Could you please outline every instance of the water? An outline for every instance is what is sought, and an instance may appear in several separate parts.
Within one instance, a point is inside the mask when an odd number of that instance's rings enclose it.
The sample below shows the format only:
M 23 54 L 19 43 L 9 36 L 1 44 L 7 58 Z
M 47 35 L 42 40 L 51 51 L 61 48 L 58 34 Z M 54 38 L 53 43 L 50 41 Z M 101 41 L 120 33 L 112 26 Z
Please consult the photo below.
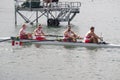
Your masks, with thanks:
M 119 66 L 120 68 L 120 50 L 118 49 L 106 49 L 102 48 L 94 49 L 90 49 L 77 47 L 73 48 L 66 48 L 62 46 L 47 46 L 43 45 L 38 48 L 37 48 L 33 45 L 25 46 L 21 48 L 13 48 L 9 42 L 3 42 L 5 43 L 0 43 L 0 80 L 119 80 L 120 71 Z M 119 34 L 120 30 L 119 24 L 120 26 L 120 1 L 118 0 L 79 0 L 82 2 L 81 11 L 81 13 L 77 15 L 73 21 L 72 20 L 73 30 L 75 31 L 82 36 L 84 36 L 87 31 L 88 31 L 90 26 L 95 26 L 96 33 L 99 35 L 102 33 L 104 37 L 104 40 L 111 43 L 115 43 L 120 44 L 120 38 Z M 18 31 L 20 27 L 15 28 L 14 23 L 14 5 L 13 7 L 14 2 L 9 0 L 2 0 L 2 3 L 0 3 L 0 34 L 1 32 L 0 37 L 10 36 L 13 35 L 17 35 Z M 63 23 L 61 28 L 48 28 L 44 26 L 44 31 L 47 32 L 45 33 L 62 35 L 64 30 L 65 30 L 67 23 Z M 29 26 L 28 31 L 32 31 L 34 28 Z M 10 3 L 5 6 L 6 2 Z M 45 22 L 41 24 L 45 25 Z

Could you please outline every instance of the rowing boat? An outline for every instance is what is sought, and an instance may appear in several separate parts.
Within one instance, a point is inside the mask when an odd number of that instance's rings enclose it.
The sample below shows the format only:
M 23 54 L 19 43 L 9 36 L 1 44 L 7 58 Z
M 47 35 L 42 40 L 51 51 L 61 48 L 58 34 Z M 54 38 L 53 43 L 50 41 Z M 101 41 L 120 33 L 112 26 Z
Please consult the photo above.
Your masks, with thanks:
M 11 40 L 14 41 L 18 41 L 24 43 L 29 43 L 27 42 L 34 44 L 47 45 L 55 45 L 68 46 L 74 46 L 83 47 L 87 47 L 100 48 L 120 48 L 120 45 L 108 43 L 103 42 L 97 43 L 85 43 L 81 41 L 77 42 L 65 42 L 61 40 L 44 40 L 40 41 L 33 39 L 17 39 L 14 37 L 12 37 Z

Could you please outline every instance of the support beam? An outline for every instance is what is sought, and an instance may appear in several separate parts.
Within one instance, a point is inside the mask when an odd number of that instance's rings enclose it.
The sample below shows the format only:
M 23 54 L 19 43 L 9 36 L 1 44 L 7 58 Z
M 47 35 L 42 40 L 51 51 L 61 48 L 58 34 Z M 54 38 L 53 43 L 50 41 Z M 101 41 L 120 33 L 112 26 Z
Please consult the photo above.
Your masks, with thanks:
M 42 14 L 32 21 L 30 22 L 33 23 L 37 20 L 35 19 L 38 19 L 44 15 L 45 15 L 46 11 L 42 13 Z
M 16 6 L 15 9 L 15 27 L 17 24 L 17 15 Z
M 73 13 L 74 14 L 71 16 L 70 20 L 71 22 L 76 15 L 76 13 Z
M 16 12 L 28 23 L 31 21 L 21 13 L 18 11 Z
M 38 11 L 36 11 L 36 26 L 38 26 Z

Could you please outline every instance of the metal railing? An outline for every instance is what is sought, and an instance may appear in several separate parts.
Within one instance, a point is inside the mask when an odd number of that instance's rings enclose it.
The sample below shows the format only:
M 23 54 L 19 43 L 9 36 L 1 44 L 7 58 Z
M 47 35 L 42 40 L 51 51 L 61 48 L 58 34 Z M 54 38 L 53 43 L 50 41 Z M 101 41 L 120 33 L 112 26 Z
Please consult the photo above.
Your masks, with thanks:
M 81 2 L 52 2 L 47 4 L 47 3 L 42 1 L 36 0 L 38 1 L 29 0 L 23 1 L 25 0 L 15 0 L 15 4 L 17 8 L 79 8 L 81 6 Z

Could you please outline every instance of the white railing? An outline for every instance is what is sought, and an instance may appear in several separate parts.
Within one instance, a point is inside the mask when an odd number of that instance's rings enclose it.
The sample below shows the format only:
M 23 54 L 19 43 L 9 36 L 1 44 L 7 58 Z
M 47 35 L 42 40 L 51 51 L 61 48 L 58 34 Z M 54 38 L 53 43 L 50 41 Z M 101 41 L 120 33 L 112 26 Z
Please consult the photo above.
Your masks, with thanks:
M 81 4 L 80 2 L 59 2 L 55 3 L 57 2 L 48 3 L 48 4 L 45 2 L 37 0 L 38 1 L 34 0 L 36 1 L 30 0 L 25 0 L 27 1 L 23 0 L 15 0 L 15 3 L 16 7 L 27 8 L 43 8 L 41 7 L 45 8 L 43 7 L 54 8 L 52 7 L 57 8 L 57 7 L 62 8 L 78 8 L 82 5 Z

